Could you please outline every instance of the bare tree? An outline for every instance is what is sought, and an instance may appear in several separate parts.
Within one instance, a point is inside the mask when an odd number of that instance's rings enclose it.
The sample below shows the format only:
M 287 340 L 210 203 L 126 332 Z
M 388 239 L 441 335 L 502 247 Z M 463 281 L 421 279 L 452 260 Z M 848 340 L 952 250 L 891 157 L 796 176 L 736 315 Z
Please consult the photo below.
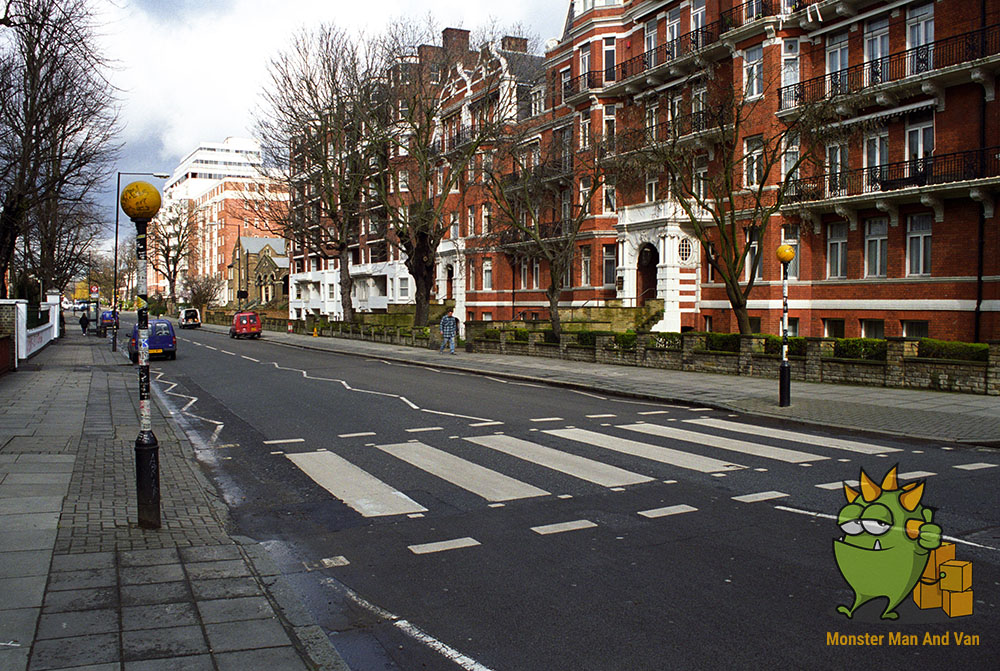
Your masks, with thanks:
M 214 275 L 199 275 L 193 277 L 189 275 L 184 278 L 183 283 L 188 296 L 189 303 L 193 306 L 201 308 L 206 306 L 216 301 L 221 290 L 226 285 L 226 280 L 220 276 Z
M 197 220 L 196 211 L 189 200 L 181 200 L 171 203 L 161 210 L 148 226 L 147 237 L 147 256 L 149 265 L 166 279 L 168 284 L 168 311 L 172 312 L 176 307 L 178 283 L 182 272 L 187 268 L 193 257 L 197 240 Z
M 689 83 L 683 96 L 667 99 L 658 108 L 669 110 L 666 122 L 647 115 L 648 106 L 632 105 L 623 116 L 627 127 L 634 129 L 620 137 L 614 167 L 619 183 L 635 193 L 651 184 L 664 187 L 687 221 L 704 252 L 703 257 L 722 280 L 741 333 L 752 332 L 746 305 L 753 290 L 761 261 L 759 249 L 772 218 L 796 191 L 800 169 L 804 163 L 822 162 L 823 128 L 831 107 L 828 102 L 797 104 L 791 113 L 763 124 L 760 119 L 773 114 L 774 97 L 759 95 L 765 88 L 763 77 L 752 72 L 746 81 L 747 91 L 734 86 L 729 68 L 716 68 Z M 751 135 L 750 129 L 762 130 Z
M 604 160 L 606 145 L 601 138 L 590 136 L 574 139 L 570 123 L 540 138 L 537 124 L 524 125 L 516 134 L 509 134 L 493 142 L 493 159 L 483 171 L 486 190 L 495 207 L 496 224 L 485 238 L 486 244 L 494 246 L 514 260 L 544 262 L 549 272 L 549 281 L 545 291 L 549 304 L 549 317 L 553 332 L 557 336 L 562 332 L 558 304 L 574 262 L 581 226 L 601 207 L 608 206 L 601 199 L 605 183 Z
M 108 66 L 96 50 L 90 0 L 12 0 L 6 3 L 0 25 L 10 26 L 0 50 L 0 146 L 0 298 L 8 295 L 4 277 L 20 238 L 25 235 L 32 217 L 36 223 L 48 218 L 50 226 L 63 220 L 32 212 L 42 206 L 49 212 L 64 212 L 91 201 L 92 189 L 106 175 L 117 148 L 111 143 L 118 126 L 113 89 L 102 74 Z M 64 221 L 75 225 L 80 220 L 71 216 Z M 44 236 L 54 245 L 52 231 Z M 54 277 L 40 279 L 54 283 Z
M 452 194 L 459 193 L 465 185 L 465 174 L 487 144 L 517 119 L 523 90 L 517 86 L 518 69 L 526 65 L 538 67 L 541 60 L 524 54 L 501 54 L 496 44 L 486 42 L 478 50 L 469 50 L 468 32 L 448 28 L 440 46 L 432 22 L 425 23 L 401 21 L 391 25 L 378 46 L 384 75 L 378 104 L 367 118 L 370 134 L 389 156 L 389 169 L 381 171 L 372 182 L 375 196 L 405 256 L 405 265 L 415 281 L 415 325 L 426 325 L 438 247 L 450 227 L 444 215 L 454 203 Z M 534 73 L 525 80 L 535 81 Z
M 255 125 L 262 144 L 264 178 L 282 175 L 289 200 L 286 216 L 277 220 L 276 232 L 297 245 L 303 252 L 339 259 L 341 300 L 345 320 L 353 320 L 352 285 L 349 246 L 357 240 L 363 217 L 367 216 L 366 185 L 373 171 L 385 165 L 378 145 L 365 137 L 367 115 L 371 115 L 377 83 L 364 36 L 353 36 L 331 24 L 325 24 L 296 33 L 289 48 L 269 63 L 270 80 Z M 262 198 L 258 195 L 248 201 L 248 208 L 266 207 L 274 214 L 273 200 Z
M 135 283 L 138 270 L 138 260 L 136 256 L 136 235 L 131 232 L 118 246 L 118 277 L 119 287 L 122 291 L 119 305 L 124 301 L 131 299 L 134 294 Z

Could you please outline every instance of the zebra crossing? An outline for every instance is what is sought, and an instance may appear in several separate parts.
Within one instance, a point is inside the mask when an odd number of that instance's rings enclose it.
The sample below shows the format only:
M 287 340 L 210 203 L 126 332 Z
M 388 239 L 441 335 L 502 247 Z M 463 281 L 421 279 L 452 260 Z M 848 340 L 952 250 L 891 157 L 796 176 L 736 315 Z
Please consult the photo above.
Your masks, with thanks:
M 542 429 L 539 434 L 557 439 L 558 447 L 501 433 L 461 437 L 464 444 L 472 444 L 497 455 L 504 455 L 541 469 L 614 491 L 657 480 L 640 468 L 632 470 L 601 461 L 600 455 L 622 455 L 691 472 L 717 476 L 752 468 L 747 465 L 702 453 L 719 451 L 721 457 L 736 456 L 742 461 L 764 460 L 794 465 L 806 465 L 831 459 L 821 452 L 827 448 L 864 455 L 882 455 L 902 450 L 878 444 L 828 438 L 787 430 L 767 430 L 767 436 L 810 447 L 810 451 L 778 447 L 758 441 L 736 439 L 697 430 L 705 427 L 744 435 L 760 432 L 758 428 L 724 420 L 703 417 L 669 425 L 652 422 L 624 423 L 612 426 L 617 432 L 642 436 L 644 440 L 623 437 L 614 433 L 574 427 Z M 452 486 L 476 495 L 492 508 L 512 501 L 553 496 L 547 489 L 474 462 L 432 443 L 446 440 L 435 432 L 420 432 L 421 438 L 385 444 L 369 443 L 372 448 Z M 398 515 L 421 516 L 429 509 L 400 490 L 408 488 L 405 483 L 389 484 L 343 457 L 325 448 L 309 452 L 280 452 L 314 482 L 362 516 L 371 518 Z M 639 513 L 650 519 L 696 510 L 683 504 Z M 775 497 L 782 492 L 763 492 L 732 499 L 749 503 Z M 842 486 L 843 481 L 813 485 L 824 490 Z M 599 458 L 574 453 L 572 447 L 587 449 Z M 934 475 L 924 471 L 914 471 L 901 477 Z M 376 432 L 358 432 L 342 436 L 371 436 Z M 658 444 L 657 440 L 670 441 L 674 448 Z M 686 443 L 693 445 L 690 451 L 681 448 Z M 556 493 L 562 499 L 569 495 Z

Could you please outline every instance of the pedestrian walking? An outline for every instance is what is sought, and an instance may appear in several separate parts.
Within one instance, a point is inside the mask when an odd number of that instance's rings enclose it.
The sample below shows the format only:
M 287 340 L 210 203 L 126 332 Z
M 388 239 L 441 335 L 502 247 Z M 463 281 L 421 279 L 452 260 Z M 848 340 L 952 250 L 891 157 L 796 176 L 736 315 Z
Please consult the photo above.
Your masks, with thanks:
M 455 355 L 455 342 L 458 330 L 458 319 L 453 316 L 453 309 L 449 309 L 440 322 L 440 330 L 442 337 L 442 344 L 439 353 L 443 353 L 445 349 L 446 345 L 450 345 L 450 354 Z
M 79 320 L 83 335 L 86 336 L 90 320 L 85 312 L 81 316 Z

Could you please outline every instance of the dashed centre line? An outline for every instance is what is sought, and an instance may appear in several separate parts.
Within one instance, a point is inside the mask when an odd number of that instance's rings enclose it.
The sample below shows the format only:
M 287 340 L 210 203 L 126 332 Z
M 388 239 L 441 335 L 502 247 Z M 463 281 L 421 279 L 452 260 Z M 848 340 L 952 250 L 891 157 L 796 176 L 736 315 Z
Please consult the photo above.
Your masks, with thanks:
M 249 356 L 241 355 L 241 358 L 257 363 L 261 363 L 260 362 L 259 360 Z
M 532 418 L 528 421 L 535 422 L 550 422 L 565 421 L 560 417 L 546 417 L 542 418 Z
M 652 519 L 673 515 L 697 511 L 698 508 L 685 504 L 669 506 L 637 512 L 640 515 Z
M 290 439 L 279 439 L 269 440 L 263 441 L 263 444 L 268 445 L 286 444 L 295 443 L 302 443 L 306 440 L 302 438 L 292 438 Z
M 418 555 L 477 546 L 481 545 L 478 541 L 470 537 L 456 539 L 408 546 L 408 550 Z
M 339 434 L 337 438 L 350 438 L 359 437 L 374 436 L 377 434 L 374 432 L 358 432 L 356 433 L 351 433 Z
M 782 492 L 771 490 L 773 491 L 762 492 L 732 497 L 733 500 L 744 503 L 752 503 L 786 497 L 790 495 Z
M 220 349 L 219 351 L 224 354 L 235 356 L 236 356 L 234 352 L 223 350 Z
M 976 462 L 978 463 L 973 463 L 957 465 L 953 466 L 953 468 L 964 470 L 976 470 L 988 468 L 997 467 L 997 464 L 982 462 Z
M 414 433 L 434 431 L 439 431 L 443 430 L 443 427 L 419 427 L 417 428 L 413 428 L 405 429 L 406 432 Z
M 531 527 L 531 530 L 541 535 L 545 535 L 597 527 L 596 523 L 585 519 L 566 522 Z

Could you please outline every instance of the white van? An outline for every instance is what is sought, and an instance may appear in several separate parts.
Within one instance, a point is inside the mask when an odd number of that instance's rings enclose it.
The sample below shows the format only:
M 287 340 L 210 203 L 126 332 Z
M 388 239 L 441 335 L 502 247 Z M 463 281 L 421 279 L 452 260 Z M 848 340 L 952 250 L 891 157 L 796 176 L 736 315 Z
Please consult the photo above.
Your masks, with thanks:
M 198 328 L 201 324 L 200 313 L 198 309 L 192 308 L 181 309 L 179 316 L 179 326 L 181 329 L 190 328 Z

